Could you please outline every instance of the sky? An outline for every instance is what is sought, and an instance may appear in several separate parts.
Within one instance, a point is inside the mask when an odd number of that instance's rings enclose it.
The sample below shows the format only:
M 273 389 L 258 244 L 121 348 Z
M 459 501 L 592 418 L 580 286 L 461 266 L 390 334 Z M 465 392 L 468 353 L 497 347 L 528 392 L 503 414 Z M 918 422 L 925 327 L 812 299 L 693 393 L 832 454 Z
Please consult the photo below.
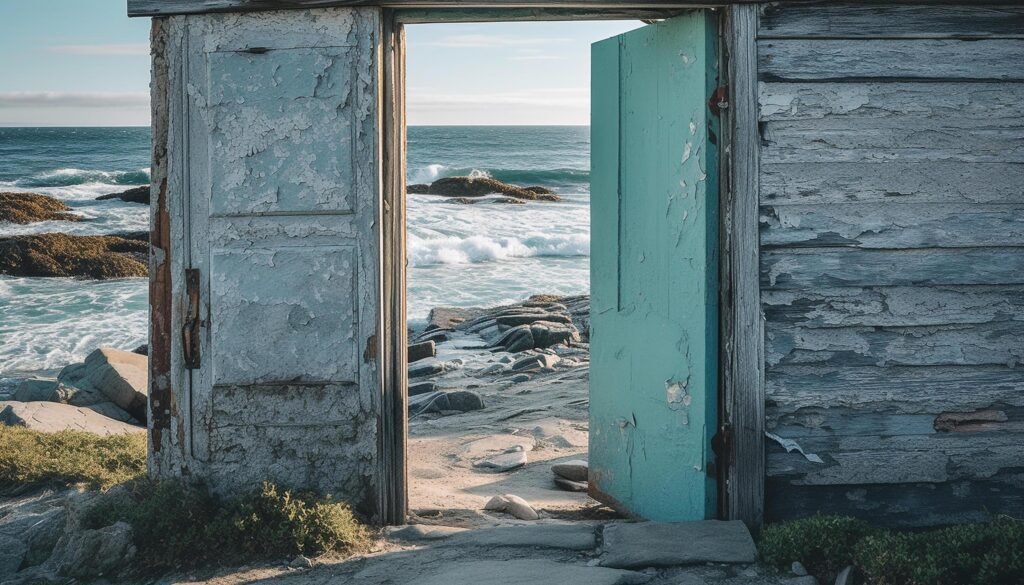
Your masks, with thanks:
M 587 124 L 589 116 L 589 44 L 642 25 L 638 21 L 617 22 L 513 23 L 414 25 L 407 27 L 407 105 L 410 125 L 487 124 Z M 149 124 L 149 18 L 128 19 L 125 0 L 0 0 L 0 126 L 133 126 Z

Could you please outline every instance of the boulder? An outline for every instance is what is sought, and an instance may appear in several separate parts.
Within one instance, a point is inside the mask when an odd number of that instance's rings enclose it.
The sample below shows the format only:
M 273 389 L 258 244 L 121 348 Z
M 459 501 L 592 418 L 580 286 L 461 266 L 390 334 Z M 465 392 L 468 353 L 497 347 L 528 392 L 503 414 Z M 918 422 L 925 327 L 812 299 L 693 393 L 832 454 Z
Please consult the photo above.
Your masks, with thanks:
M 74 531 L 61 538 L 57 545 L 53 559 L 58 573 L 65 576 L 81 579 L 89 579 L 118 573 L 129 568 L 137 551 L 133 543 L 133 532 L 131 526 L 124 522 L 118 522 L 113 525 L 97 529 Z
M 44 195 L 32 193 L 5 193 L 0 193 L 0 222 L 8 222 L 18 224 L 25 224 L 49 220 L 70 221 L 81 221 L 83 218 L 70 212 L 71 208 L 58 199 Z
M 50 401 L 60 402 L 56 400 L 58 387 L 62 385 L 55 379 L 49 378 L 35 377 L 23 380 L 17 386 L 13 395 L 13 400 L 23 402 Z
M 526 325 L 519 325 L 508 330 L 495 342 L 495 346 L 503 347 L 507 351 L 513 353 L 525 351 L 532 349 L 543 349 L 558 344 L 572 344 L 580 341 L 579 332 L 571 325 L 541 321 Z
M 79 407 L 53 402 L 22 402 L 0 401 L 0 424 L 11 426 L 22 426 L 36 431 L 52 433 L 67 430 L 76 430 L 101 435 L 109 435 L 139 432 L 145 432 L 146 428 L 119 421 L 99 413 L 89 408 Z
M 121 192 L 103 195 L 96 198 L 98 200 L 109 200 L 118 199 L 127 202 L 145 204 L 150 204 L 150 185 L 134 187 Z
M 544 192 L 532 190 L 544 188 L 524 188 L 499 181 L 489 177 L 464 177 L 448 177 L 440 179 L 431 184 L 427 192 L 432 195 L 472 198 L 495 194 L 504 195 L 523 200 L 556 201 L 561 199 L 546 189 Z
M 485 406 L 483 399 L 478 393 L 467 390 L 446 392 L 448 407 L 446 410 L 452 410 L 462 412 L 466 412 L 483 409 Z
M 102 279 L 146 276 L 148 268 L 149 243 L 116 236 L 74 236 L 58 233 L 41 234 L 0 238 L 0 274 L 28 277 L 83 277 L 95 279 Z
M 436 382 L 428 381 L 408 385 L 408 395 L 411 397 L 438 391 L 438 386 Z
M 410 184 L 412 185 L 407 185 L 406 190 L 407 194 L 429 194 L 430 184 Z
M 430 412 L 437 413 L 448 411 L 454 411 L 465 412 L 485 408 L 482 398 L 475 392 L 465 390 L 448 392 L 438 391 L 431 391 L 410 395 L 408 403 L 408 408 L 411 415 Z
M 86 359 L 84 363 L 65 367 L 58 376 L 58 380 L 66 384 L 87 391 L 96 390 L 140 421 L 146 419 L 148 384 L 148 357 L 131 352 L 105 347 L 93 351 Z
M 90 406 L 110 400 L 94 389 L 83 389 L 66 385 L 53 378 L 36 377 L 21 381 L 14 392 L 13 400 L 23 402 L 32 402 L 41 401 L 56 402 L 78 406 Z

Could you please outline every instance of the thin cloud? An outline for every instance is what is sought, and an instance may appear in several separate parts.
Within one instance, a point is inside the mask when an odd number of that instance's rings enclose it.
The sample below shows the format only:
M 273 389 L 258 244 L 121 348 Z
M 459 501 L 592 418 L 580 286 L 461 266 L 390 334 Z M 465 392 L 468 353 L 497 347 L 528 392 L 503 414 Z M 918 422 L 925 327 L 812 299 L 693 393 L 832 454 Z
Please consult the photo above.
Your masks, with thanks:
M 54 92 L 38 91 L 32 92 L 26 91 L 16 92 L 0 92 L 0 107 L 9 108 L 48 107 L 148 107 L 150 97 L 148 92 Z
M 70 45 L 60 45 L 49 47 L 47 50 L 52 53 L 72 55 L 90 55 L 94 56 L 105 55 L 111 56 L 118 55 L 149 55 L 150 51 L 149 45 L 145 43 L 127 43 L 123 44 Z
M 571 39 L 563 38 L 537 37 L 526 37 L 491 35 L 468 34 L 446 36 L 425 44 L 431 46 L 451 48 L 498 48 L 537 45 L 560 44 L 568 43 Z

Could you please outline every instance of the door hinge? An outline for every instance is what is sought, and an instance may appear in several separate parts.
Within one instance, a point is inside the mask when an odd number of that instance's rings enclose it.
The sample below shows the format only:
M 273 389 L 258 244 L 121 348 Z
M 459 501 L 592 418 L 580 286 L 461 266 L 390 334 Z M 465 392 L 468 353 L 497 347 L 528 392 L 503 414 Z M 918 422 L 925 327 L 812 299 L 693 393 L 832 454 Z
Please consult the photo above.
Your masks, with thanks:
M 200 347 L 200 328 L 203 323 L 200 317 L 200 274 L 198 269 L 186 269 L 185 274 L 186 294 L 188 302 L 182 332 L 183 361 L 186 369 L 199 369 L 201 364 Z
M 729 108 L 729 89 L 727 85 L 717 87 L 708 100 L 708 106 L 712 114 L 716 116 L 720 116 L 721 112 Z

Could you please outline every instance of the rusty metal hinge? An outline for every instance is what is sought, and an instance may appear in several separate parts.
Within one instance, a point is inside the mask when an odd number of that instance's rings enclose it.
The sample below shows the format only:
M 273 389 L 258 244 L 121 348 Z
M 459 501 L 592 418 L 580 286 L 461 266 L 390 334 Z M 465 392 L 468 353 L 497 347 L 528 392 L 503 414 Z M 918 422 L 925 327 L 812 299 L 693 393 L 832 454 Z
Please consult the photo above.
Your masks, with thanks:
M 198 269 L 186 269 L 185 274 L 186 293 L 188 304 L 182 329 L 183 360 L 186 369 L 199 369 L 201 364 L 200 347 L 200 331 L 203 321 L 200 317 L 200 274 Z
M 729 87 L 726 85 L 722 85 L 717 87 L 708 100 L 708 106 L 712 114 L 716 116 L 720 116 L 721 112 L 729 108 Z

